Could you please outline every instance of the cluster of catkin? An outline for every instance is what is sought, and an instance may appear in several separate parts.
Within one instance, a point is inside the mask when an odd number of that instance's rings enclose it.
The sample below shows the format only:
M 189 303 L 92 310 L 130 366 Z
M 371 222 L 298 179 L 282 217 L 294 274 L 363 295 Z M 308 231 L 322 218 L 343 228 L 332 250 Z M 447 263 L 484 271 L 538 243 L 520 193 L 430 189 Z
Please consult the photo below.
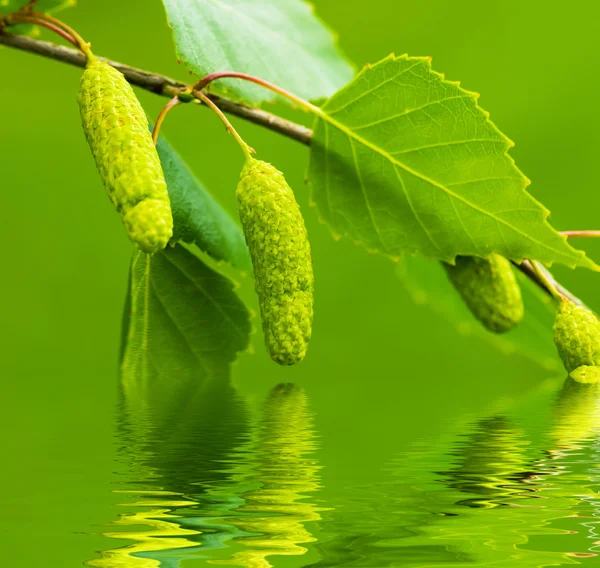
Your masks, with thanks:
M 524 309 L 521 291 L 510 262 L 503 257 L 495 254 L 486 259 L 458 256 L 454 265 L 444 264 L 448 276 L 475 317 L 489 330 L 496 333 L 503 333 L 511 330 L 523 319 Z M 554 342 L 565 367 L 572 377 L 580 382 L 594 382 L 600 378 L 600 320 L 592 311 L 561 296 L 558 302 L 557 314 L 554 326 Z
M 305 357 L 312 327 L 314 280 L 309 242 L 303 218 L 293 193 L 282 173 L 266 162 L 248 158 L 242 172 L 237 191 L 240 218 L 252 260 L 267 349 L 272 359 L 281 365 L 293 365 Z M 152 254 L 163 250 L 173 237 L 173 218 L 163 170 L 149 130 L 148 120 L 131 87 L 120 72 L 91 55 L 82 78 L 78 97 L 84 131 L 100 174 L 112 203 L 120 214 L 130 239 L 145 253 Z
M 305 357 L 312 327 L 314 282 L 310 246 L 304 221 L 293 192 L 281 172 L 268 163 L 249 157 L 243 168 L 237 190 L 239 214 L 252 261 L 266 345 L 272 359 L 281 365 L 294 365 Z M 83 127 L 98 169 L 113 205 L 120 214 L 130 239 L 145 253 L 152 254 L 164 249 L 173 237 L 173 220 L 167 187 L 159 158 L 149 131 L 147 118 L 131 87 L 119 71 L 90 55 L 80 86 L 79 99 Z M 460 255 L 453 264 L 444 263 L 448 276 L 475 317 L 490 331 L 502 334 L 514 328 L 523 319 L 524 309 L 521 291 L 510 262 L 496 253 L 486 259 Z M 583 382 L 595 380 L 600 373 L 600 320 L 589 310 L 562 297 L 559 304 L 554 330 L 554 340 L 565 367 L 572 376 Z

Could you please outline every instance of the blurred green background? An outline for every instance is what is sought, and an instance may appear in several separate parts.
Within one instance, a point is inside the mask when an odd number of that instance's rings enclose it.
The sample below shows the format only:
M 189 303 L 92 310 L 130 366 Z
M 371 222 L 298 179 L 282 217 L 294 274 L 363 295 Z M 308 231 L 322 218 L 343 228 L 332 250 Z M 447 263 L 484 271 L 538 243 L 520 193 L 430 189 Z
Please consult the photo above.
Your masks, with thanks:
M 3 527 L 0 537 L 3 560 L 14 567 L 79 565 L 104 546 L 103 538 L 77 534 L 102 531 L 96 526 L 113 518 L 114 441 L 119 334 L 131 246 L 105 194 L 81 130 L 76 99 L 80 70 L 26 53 L 0 48 L 0 156 L 3 251 L 1 396 Z M 444 420 L 503 397 L 518 396 L 547 377 L 547 373 L 522 356 L 504 356 L 483 341 L 458 335 L 453 326 L 425 307 L 412 305 L 388 260 L 370 255 L 348 241 L 334 242 L 308 205 L 304 178 L 308 155 L 306 148 L 254 126 L 235 121 L 248 142 L 286 174 L 304 211 L 312 243 L 317 284 L 316 316 L 312 346 L 306 361 L 296 368 L 280 368 L 270 362 L 258 337 L 254 338 L 255 354 L 243 355 L 234 370 L 234 383 L 248 400 L 260 400 L 276 383 L 294 381 L 307 390 L 326 452 L 322 455 L 324 485 L 331 491 L 346 474 L 359 477 L 380 466 L 382 448 L 394 447 L 418 433 L 434 429 Z M 600 78 L 593 70 L 600 53 L 596 30 L 600 8 L 590 0 L 568 3 L 510 0 L 502 2 L 448 1 L 314 0 L 318 14 L 339 33 L 342 48 L 358 66 L 381 59 L 390 52 L 433 56 L 434 68 L 482 95 L 480 102 L 500 128 L 517 143 L 511 154 L 533 183 L 530 191 L 552 211 L 551 223 L 558 229 L 599 229 L 596 161 L 600 150 L 600 116 L 596 102 Z M 95 53 L 186 80 L 187 73 L 177 62 L 160 0 L 81 2 L 61 16 L 94 44 Z M 171 114 L 163 131 L 222 204 L 235 214 L 235 185 L 243 159 L 217 118 L 205 111 L 182 107 Z M 559 269 L 555 274 L 593 307 L 600 308 L 597 274 Z M 141 91 L 140 97 L 151 118 L 157 114 L 165 100 Z M 577 242 L 599 261 L 600 243 Z M 241 278 L 241 294 L 253 301 L 250 280 Z

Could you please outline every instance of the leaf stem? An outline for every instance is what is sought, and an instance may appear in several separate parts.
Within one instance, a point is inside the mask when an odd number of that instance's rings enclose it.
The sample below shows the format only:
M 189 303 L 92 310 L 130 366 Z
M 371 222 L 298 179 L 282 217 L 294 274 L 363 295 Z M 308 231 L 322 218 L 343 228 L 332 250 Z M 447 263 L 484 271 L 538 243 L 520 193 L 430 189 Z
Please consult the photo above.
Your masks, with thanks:
M 558 291 L 554 285 L 550 280 L 545 273 L 541 268 L 540 264 L 536 261 L 531 260 L 530 263 L 532 267 L 534 272 L 541 283 L 556 301 L 560 301 L 564 298 Z
M 176 96 L 166 103 L 160 112 L 155 122 L 152 134 L 152 138 L 155 145 L 156 145 L 160 132 L 163 123 L 166 117 L 170 110 L 177 106 L 182 102 L 178 96 Z
M 225 71 L 221 72 L 215 72 L 205 76 L 194 85 L 194 89 L 199 91 L 205 88 L 211 83 L 216 80 L 226 78 L 235 78 L 251 82 L 261 86 L 295 103 L 305 110 L 317 114 L 322 114 L 321 109 L 298 96 L 270 82 L 248 74 L 230 71 Z
M 250 158 L 255 151 L 255 150 L 246 143 L 221 110 L 212 100 L 199 90 L 193 90 L 193 94 L 201 101 L 214 111 L 225 125 L 226 128 L 236 141 L 242 150 L 246 158 Z
M 63 30 L 72 36 L 77 43 L 77 47 L 88 57 L 92 56 L 91 48 L 89 43 L 84 41 L 82 37 L 71 27 L 60 20 L 47 14 L 30 11 L 29 13 L 38 20 L 47 22 Z
M 4 23 L 9 26 L 20 24 L 29 24 L 38 25 L 46 28 L 55 33 L 76 47 L 79 48 L 77 41 L 67 32 L 50 22 L 38 19 L 32 16 L 28 16 L 19 14 L 13 14 L 8 16 L 4 19 Z
M 306 146 L 310 146 L 312 141 L 312 131 L 306 127 L 261 110 L 245 106 L 228 99 L 210 94 L 207 98 L 220 110 L 239 117 L 292 139 Z M 78 67 L 86 67 L 86 58 L 76 50 L 49 42 L 20 35 L 4 33 L 0 23 L 0 44 Z M 169 98 L 177 96 L 186 88 L 186 84 L 169 77 L 104 58 L 99 58 L 122 72 L 130 83 L 148 91 Z M 582 306 L 583 302 L 555 281 L 549 290 L 546 283 L 551 281 L 545 270 L 538 266 L 534 269 L 531 262 L 524 260 L 518 267 L 527 277 L 549 294 L 553 295 L 550 289 L 559 290 L 559 294 L 568 298 Z M 207 76 L 201 83 L 211 76 Z M 538 275 L 542 272 L 542 278 Z
M 574 237 L 600 237 L 600 230 L 579 230 L 577 231 L 561 231 L 561 235 L 571 238 Z
M 306 146 L 310 146 L 312 139 L 312 131 L 306 127 L 260 109 L 252 108 L 228 99 L 214 95 L 208 97 L 224 112 L 239 117 L 296 141 Z M 21 35 L 4 33 L 0 24 L 0 44 L 64 63 L 78 67 L 85 67 L 88 59 L 78 51 L 61 45 Z M 163 75 L 104 58 L 97 57 L 122 72 L 129 83 L 152 93 L 165 97 L 171 98 L 178 95 L 187 87 L 185 83 Z

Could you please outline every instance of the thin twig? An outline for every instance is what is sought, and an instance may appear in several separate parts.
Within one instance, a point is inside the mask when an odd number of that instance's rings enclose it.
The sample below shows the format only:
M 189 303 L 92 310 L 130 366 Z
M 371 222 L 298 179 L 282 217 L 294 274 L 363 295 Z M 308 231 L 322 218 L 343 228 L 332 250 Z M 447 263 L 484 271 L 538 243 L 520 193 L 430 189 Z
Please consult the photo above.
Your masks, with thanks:
M 578 237 L 585 237 L 600 238 L 600 230 L 580 230 L 578 231 L 561 231 L 561 234 L 569 238 Z
M 220 71 L 205 76 L 192 87 L 199 91 L 207 87 L 213 82 L 220 79 L 229 78 L 235 78 L 251 82 L 271 91 L 289 100 L 303 109 L 317 114 L 321 114 L 321 109 L 304 100 L 293 93 L 261 78 L 244 73 L 228 71 Z
M 312 133 L 310 129 L 261 110 L 248 107 L 227 99 L 213 95 L 208 95 L 210 99 L 223 112 L 239 117 L 297 141 L 310 147 L 312 139 Z M 77 50 L 24 36 L 9 34 L 0 31 L 0 44 L 39 55 L 65 63 L 80 67 L 85 67 L 87 58 Z M 130 83 L 146 90 L 165 97 L 172 98 L 179 95 L 188 85 L 168 77 L 103 58 L 99 58 L 122 72 Z M 517 267 L 544 291 L 551 293 L 540 279 L 530 262 L 526 260 Z M 545 268 L 540 267 L 546 279 L 551 282 L 559 293 L 580 305 L 584 305 L 582 301 L 558 283 Z
M 556 281 L 552 274 L 545 268 L 538 264 L 538 270 L 544 274 L 545 279 L 549 281 L 559 293 L 578 305 L 584 306 L 586 305 L 582 301 Z M 545 292 L 552 297 L 554 297 L 550 290 L 546 287 L 544 282 L 540 280 L 539 276 L 529 260 L 525 260 L 520 264 L 515 264 L 519 270 L 534 282 Z
M 224 114 L 212 100 L 205 94 L 200 91 L 193 91 L 193 93 L 198 99 L 198 103 L 200 101 L 210 107 L 217 115 L 224 124 L 227 130 L 233 137 L 236 141 L 247 159 L 251 158 L 252 154 L 256 151 L 246 143 Z
M 244 119 L 288 137 L 307 146 L 311 145 L 312 133 L 310 129 L 259 109 L 251 108 L 221 97 L 210 95 L 211 100 L 224 112 Z M 52 43 L 23 36 L 4 33 L 0 33 L 0 44 L 43 56 L 55 60 L 79 67 L 85 67 L 87 61 L 85 56 L 73 49 Z M 126 78 L 130 83 L 148 91 L 170 98 L 179 94 L 187 85 L 184 83 L 165 76 L 99 57 L 123 73 Z
M 542 266 L 539 262 L 530 260 L 529 262 L 531 266 L 536 274 L 538 281 L 542 283 L 544 287 L 547 291 L 553 298 L 556 302 L 561 302 L 564 298 L 556 288 L 554 285 L 554 280 L 548 277 L 551 276 L 545 271 L 544 271 Z
M 9 20 L 11 25 L 18 24 L 28 24 L 42 26 L 59 35 L 64 39 L 76 47 L 79 47 L 76 39 L 70 35 L 67 31 L 63 30 L 50 21 L 40 20 L 34 17 L 27 15 L 12 15 Z
M 170 101 L 166 103 L 162 110 L 160 112 L 156 120 L 153 128 L 152 137 L 153 141 L 156 146 L 158 139 L 162 125 L 167 115 L 174 107 L 179 105 L 181 102 L 178 97 L 173 97 Z
M 90 44 L 83 39 L 76 30 L 71 27 L 64 22 L 45 13 L 40 13 L 33 11 L 28 12 L 41 23 L 44 21 L 51 24 L 64 31 L 75 40 L 79 49 L 86 57 L 91 58 L 93 55 L 90 48 Z

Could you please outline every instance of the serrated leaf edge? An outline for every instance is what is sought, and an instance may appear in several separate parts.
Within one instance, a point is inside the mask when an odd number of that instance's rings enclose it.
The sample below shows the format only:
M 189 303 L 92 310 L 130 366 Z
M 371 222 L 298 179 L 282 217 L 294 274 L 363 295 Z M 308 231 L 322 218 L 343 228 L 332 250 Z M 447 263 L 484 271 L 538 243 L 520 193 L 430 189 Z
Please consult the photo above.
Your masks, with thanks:
M 399 56 L 392 53 L 374 64 L 367 63 L 351 81 L 334 95 L 328 99 L 320 109 L 322 112 L 316 115 L 314 125 L 322 120 L 341 130 L 349 139 L 353 138 L 395 163 L 393 157 L 383 150 L 359 136 L 327 114 L 327 106 L 333 97 L 345 91 L 366 73 L 375 68 L 391 61 L 412 60 L 424 63 L 428 70 L 439 78 L 443 82 L 452 84 L 467 96 L 472 98 L 475 104 L 475 108 L 483 114 L 486 122 L 501 139 L 507 145 L 503 155 L 508 159 L 523 181 L 522 191 L 526 193 L 539 208 L 543 215 L 542 222 L 559 236 L 585 263 L 581 264 L 573 263 L 562 263 L 573 270 L 580 266 L 596 271 L 600 271 L 600 267 L 587 256 L 585 252 L 574 248 L 568 244 L 567 237 L 557 232 L 548 221 L 551 211 L 525 190 L 531 184 L 531 180 L 519 169 L 513 157 L 507 152 L 516 144 L 502 132 L 490 118 L 490 113 L 479 106 L 478 101 L 480 94 L 463 88 L 458 81 L 450 81 L 446 79 L 445 75 L 432 69 L 431 65 L 432 57 L 426 56 L 420 56 L 410 57 L 407 53 Z M 379 254 L 398 263 L 398 258 L 384 252 L 372 250 L 361 241 L 354 239 L 347 233 L 340 234 L 336 232 L 326 220 L 320 217 L 319 221 L 328 226 L 334 239 L 339 240 L 341 236 L 352 240 L 371 254 Z M 435 186 L 447 191 L 444 187 L 409 167 L 399 163 L 405 170 L 418 177 L 427 180 Z M 446 257 L 425 256 L 428 258 L 445 261 L 454 264 L 456 258 L 460 253 Z M 547 249 L 557 252 L 552 248 L 525 235 L 530 240 Z M 314 205 L 312 183 L 307 179 L 310 189 L 309 200 Z M 415 250 L 411 251 L 406 250 L 405 254 L 412 256 L 420 256 L 419 252 Z M 509 259 L 519 263 L 523 262 L 525 257 Z M 473 255 L 488 259 L 496 250 L 487 255 Z M 554 263 L 544 263 L 547 267 L 551 267 Z M 518 231 L 514 227 L 510 226 L 512 230 Z

